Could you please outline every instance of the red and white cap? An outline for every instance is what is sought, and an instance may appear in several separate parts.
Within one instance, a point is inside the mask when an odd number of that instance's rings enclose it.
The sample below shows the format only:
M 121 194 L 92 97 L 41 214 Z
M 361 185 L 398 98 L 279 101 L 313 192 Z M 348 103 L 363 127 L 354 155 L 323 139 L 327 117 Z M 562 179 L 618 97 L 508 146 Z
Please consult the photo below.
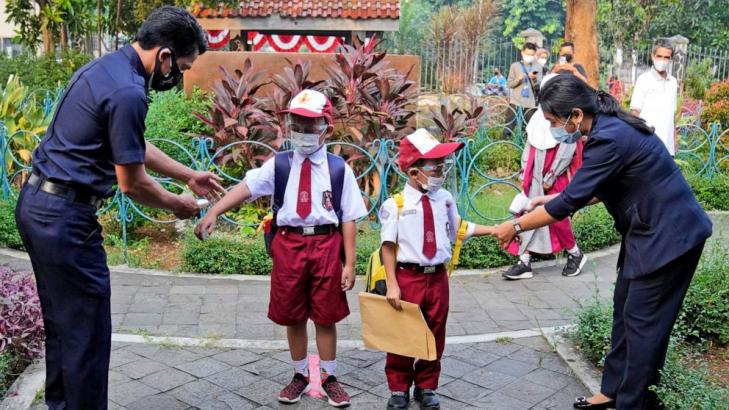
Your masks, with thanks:
M 399 158 L 398 162 L 401 170 L 405 171 L 420 159 L 435 159 L 444 158 L 454 153 L 463 147 L 465 143 L 459 142 L 441 143 L 431 134 L 425 128 L 419 128 L 414 132 L 401 140 L 400 147 Z
M 322 93 L 318 91 L 307 89 L 300 91 L 290 102 L 288 109 L 282 112 L 310 118 L 315 118 L 326 117 L 328 124 L 333 124 L 333 108 L 331 103 L 327 97 Z

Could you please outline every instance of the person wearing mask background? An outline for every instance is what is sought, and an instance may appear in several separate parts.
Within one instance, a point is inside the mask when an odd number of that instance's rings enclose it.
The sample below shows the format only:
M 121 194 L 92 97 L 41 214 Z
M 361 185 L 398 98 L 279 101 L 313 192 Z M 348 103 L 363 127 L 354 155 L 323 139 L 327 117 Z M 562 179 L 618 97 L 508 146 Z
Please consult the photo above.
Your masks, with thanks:
M 644 119 L 647 123 L 655 128 L 655 133 L 663 142 L 671 156 L 674 156 L 677 148 L 677 141 L 675 137 L 674 119 L 677 108 L 677 102 L 678 84 L 676 78 L 668 73 L 668 69 L 672 60 L 674 50 L 672 44 L 667 39 L 659 39 L 654 42 L 652 54 L 653 65 L 650 70 L 640 75 L 636 81 L 633 91 L 630 106 L 632 113 Z
M 602 409 L 613 408 L 631 410 L 660 408 L 656 394 L 649 389 L 660 381 L 660 370 L 664 363 L 672 329 L 697 266 L 706 240 L 712 233 L 712 224 L 677 165 L 645 121 L 622 110 L 616 100 L 606 92 L 596 90 L 571 75 L 559 75 L 543 86 L 540 106 L 550 124 L 553 137 L 564 144 L 586 137 L 582 165 L 562 193 L 532 199 L 530 206 L 537 208 L 518 219 L 505 222 L 494 228 L 493 233 L 502 244 L 508 244 L 521 232 L 549 225 L 566 218 L 584 207 L 601 201 L 615 221 L 615 226 L 622 238 L 617 267 L 617 279 L 614 290 L 611 348 L 605 359 L 600 393 L 588 398 L 579 396 L 572 406 L 579 409 Z
M 588 76 L 586 70 L 581 64 L 574 62 L 575 47 L 573 42 L 565 42 L 560 46 L 559 57 L 552 71 L 553 73 L 562 74 L 568 73 L 574 75 L 583 81 L 588 82 Z
M 539 48 L 536 53 L 536 60 L 538 64 L 542 66 L 542 72 L 543 76 L 546 76 L 549 72 L 547 65 L 549 61 L 550 56 L 550 52 L 547 50 L 543 48 Z
M 536 84 L 541 83 L 542 73 L 542 66 L 537 63 L 536 58 L 537 47 L 534 43 L 526 42 L 521 53 L 522 59 L 512 64 L 509 71 L 507 83 L 510 90 L 510 108 L 507 112 L 506 124 L 513 131 L 516 127 L 516 114 L 520 106 L 524 113 L 524 121 L 527 123 L 536 109 Z
M 493 76 L 486 85 L 486 95 L 506 95 L 506 90 L 507 82 L 506 78 L 502 75 L 501 71 L 498 67 L 494 67 Z

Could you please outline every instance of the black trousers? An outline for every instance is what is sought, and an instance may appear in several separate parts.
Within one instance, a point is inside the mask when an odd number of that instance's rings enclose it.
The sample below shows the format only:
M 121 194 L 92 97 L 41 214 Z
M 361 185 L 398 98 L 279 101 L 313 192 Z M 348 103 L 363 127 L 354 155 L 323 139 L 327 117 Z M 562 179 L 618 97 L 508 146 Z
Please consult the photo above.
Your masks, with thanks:
M 50 409 L 106 409 L 111 338 L 111 326 L 109 272 L 106 263 L 106 257 L 102 244 L 101 228 L 97 221 L 94 206 L 74 202 L 72 198 L 66 198 L 47 194 L 27 184 L 21 192 L 16 209 L 16 219 L 20 235 L 31 259 L 41 303 L 46 336 L 46 402 Z
M 702 253 L 704 242 L 646 277 L 635 279 L 626 279 L 619 272 L 614 295 L 614 310 L 611 343 L 611 349 L 606 357 L 601 389 L 602 393 L 617 400 L 617 409 L 651 409 L 660 408 L 654 393 L 649 391 L 649 387 L 658 383 L 660 370 L 665 360 L 671 332 Z

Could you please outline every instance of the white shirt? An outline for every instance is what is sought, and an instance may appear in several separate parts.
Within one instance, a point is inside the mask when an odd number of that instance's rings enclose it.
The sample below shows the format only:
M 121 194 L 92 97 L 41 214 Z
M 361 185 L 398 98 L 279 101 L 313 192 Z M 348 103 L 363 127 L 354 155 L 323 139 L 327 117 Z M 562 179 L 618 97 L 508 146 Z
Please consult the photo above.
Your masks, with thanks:
M 323 147 L 308 157 L 311 162 L 311 191 L 312 203 L 311 212 L 303 221 L 296 211 L 299 183 L 302 163 L 306 157 L 295 151 L 292 160 L 290 172 L 284 196 L 284 203 L 277 215 L 277 226 L 308 226 L 334 224 L 338 224 L 338 219 L 331 200 L 332 191 L 326 151 Z M 343 222 L 354 221 L 368 215 L 367 211 L 353 172 L 349 165 L 345 164 L 345 174 L 341 202 Z M 248 171 L 244 180 L 251 193 L 250 202 L 263 196 L 273 196 L 275 186 L 274 180 L 275 166 L 275 159 L 271 158 L 263 164 L 260 168 Z
M 678 85 L 675 77 L 668 75 L 665 79 L 652 67 L 649 71 L 640 75 L 635 84 L 630 105 L 631 109 L 640 111 L 640 116 L 651 126 L 655 127 L 655 134 L 661 139 L 671 155 L 675 155 L 674 119 L 677 108 L 677 99 Z
M 444 189 L 428 194 L 432 209 L 436 238 L 436 254 L 433 259 L 429 259 L 423 255 L 424 233 L 424 217 L 422 203 L 423 193 L 414 188 L 410 184 L 406 184 L 403 193 L 403 207 L 399 216 L 396 201 L 392 198 L 386 200 L 380 209 L 381 229 L 381 242 L 392 242 L 398 244 L 397 261 L 405 263 L 415 263 L 425 267 L 449 262 L 452 255 L 452 244 L 456 241 L 459 219 L 457 206 L 451 193 Z M 466 239 L 471 237 L 475 229 L 474 223 L 468 223 Z

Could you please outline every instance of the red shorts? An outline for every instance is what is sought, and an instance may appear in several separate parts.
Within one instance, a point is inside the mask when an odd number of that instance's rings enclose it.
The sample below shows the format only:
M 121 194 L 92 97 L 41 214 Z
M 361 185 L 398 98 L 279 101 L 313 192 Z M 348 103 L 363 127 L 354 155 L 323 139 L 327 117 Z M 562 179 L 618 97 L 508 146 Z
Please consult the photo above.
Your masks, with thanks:
M 337 232 L 329 234 L 304 236 L 281 228 L 276 234 L 271 245 L 273 265 L 268 317 L 277 324 L 286 326 L 298 324 L 309 319 L 318 324 L 335 324 L 350 314 L 345 292 L 341 289 L 342 265 L 340 256 L 343 242 L 341 233 Z

